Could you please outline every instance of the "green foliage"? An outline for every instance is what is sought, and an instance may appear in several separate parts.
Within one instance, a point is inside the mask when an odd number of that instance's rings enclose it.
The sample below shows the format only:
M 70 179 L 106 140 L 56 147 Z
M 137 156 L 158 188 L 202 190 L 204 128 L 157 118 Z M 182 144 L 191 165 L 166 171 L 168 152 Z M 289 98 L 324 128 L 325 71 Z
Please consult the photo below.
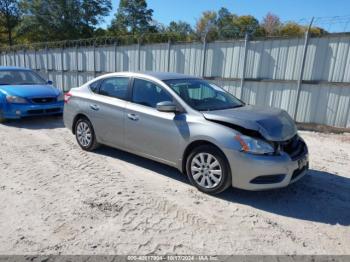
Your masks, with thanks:
M 11 46 L 13 43 L 13 32 L 15 27 L 19 24 L 21 16 L 21 11 L 19 7 L 18 1 L 14 0 L 1 0 L 0 3 L 0 31 L 1 29 L 0 36 L 5 39 L 6 39 L 6 43 Z
M 107 15 L 111 9 L 111 0 L 22 0 L 21 7 L 24 13 L 23 21 L 18 29 L 19 35 L 27 39 L 31 42 L 64 40 L 70 39 L 87 38 L 93 36 L 96 25 L 101 21 L 103 17 Z
M 280 35 L 285 36 L 294 36 L 298 37 L 303 36 L 306 30 L 306 28 L 294 22 L 288 22 L 281 27 L 280 31 Z
M 202 40 L 210 41 L 241 38 L 247 33 L 252 37 L 279 37 L 283 36 L 296 37 L 302 36 L 308 28 L 294 22 L 282 23 L 277 15 L 269 13 L 262 19 L 261 23 L 254 17 L 250 15 L 237 15 L 223 7 L 217 11 L 206 11 L 198 18 L 195 28 L 183 21 L 173 21 L 167 26 L 159 23 L 153 19 L 153 10 L 147 7 L 147 0 L 120 0 L 118 9 L 108 29 L 98 27 L 112 8 L 111 0 L 0 0 L 0 43 L 11 45 L 15 42 L 21 44 L 37 42 L 47 42 L 80 39 L 86 39 L 83 43 L 116 43 L 120 44 L 153 43 L 172 41 L 195 41 Z M 311 36 L 321 36 L 329 33 L 323 29 L 317 27 L 311 27 L 310 32 Z
M 147 8 L 147 4 L 145 0 L 121 0 L 119 4 L 118 10 L 115 16 L 109 29 L 114 35 L 131 33 L 133 36 L 148 33 L 156 33 L 156 26 L 152 25 L 152 18 L 153 10 Z
M 195 33 L 190 24 L 187 23 L 183 21 L 177 21 L 179 22 L 172 21 L 166 29 L 165 31 L 170 39 L 174 41 L 190 41 L 194 39 L 196 39 L 196 37 Z
M 217 16 L 217 13 L 213 11 L 205 11 L 197 22 L 196 27 L 196 32 L 197 34 L 202 40 L 207 39 L 208 41 L 212 41 L 218 38 Z

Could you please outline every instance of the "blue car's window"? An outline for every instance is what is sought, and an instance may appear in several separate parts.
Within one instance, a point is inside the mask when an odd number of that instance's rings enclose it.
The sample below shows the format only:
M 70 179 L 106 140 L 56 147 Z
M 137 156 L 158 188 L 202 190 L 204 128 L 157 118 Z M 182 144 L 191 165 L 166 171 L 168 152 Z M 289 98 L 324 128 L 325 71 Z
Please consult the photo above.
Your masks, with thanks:
M 176 79 L 170 80 L 163 81 L 168 85 L 190 106 L 195 109 L 201 111 L 218 110 L 239 107 L 245 104 L 238 99 L 221 88 L 213 84 L 200 79 Z
M 28 85 L 41 84 L 45 84 L 46 82 L 45 80 L 36 73 L 32 71 L 26 70 L 0 70 L 0 85 Z

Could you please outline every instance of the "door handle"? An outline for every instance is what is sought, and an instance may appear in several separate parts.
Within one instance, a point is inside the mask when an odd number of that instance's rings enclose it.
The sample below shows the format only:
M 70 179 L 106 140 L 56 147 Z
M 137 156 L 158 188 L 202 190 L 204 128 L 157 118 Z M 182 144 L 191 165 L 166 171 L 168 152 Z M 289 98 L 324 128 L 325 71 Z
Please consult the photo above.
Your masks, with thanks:
M 92 110 L 98 111 L 99 110 L 99 106 L 95 104 L 91 104 L 90 107 Z
M 139 119 L 138 115 L 130 113 L 128 115 L 127 113 L 127 117 L 131 120 L 136 121 Z

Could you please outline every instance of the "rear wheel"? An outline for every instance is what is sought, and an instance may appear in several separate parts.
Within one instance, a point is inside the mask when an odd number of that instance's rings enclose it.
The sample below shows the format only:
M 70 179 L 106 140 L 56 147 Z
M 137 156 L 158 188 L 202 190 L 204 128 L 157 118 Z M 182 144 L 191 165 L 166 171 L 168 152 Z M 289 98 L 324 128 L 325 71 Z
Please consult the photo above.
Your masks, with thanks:
M 190 181 L 195 186 L 201 191 L 211 194 L 216 194 L 221 192 L 228 188 L 232 183 L 231 174 L 229 166 L 225 156 L 220 150 L 213 146 L 209 145 L 203 145 L 194 149 L 189 155 L 186 162 L 186 171 Z
M 99 145 L 96 139 L 95 133 L 91 123 L 87 118 L 81 118 L 76 122 L 75 129 L 75 133 L 76 139 L 78 143 L 81 148 L 87 151 L 92 151 L 98 147 Z

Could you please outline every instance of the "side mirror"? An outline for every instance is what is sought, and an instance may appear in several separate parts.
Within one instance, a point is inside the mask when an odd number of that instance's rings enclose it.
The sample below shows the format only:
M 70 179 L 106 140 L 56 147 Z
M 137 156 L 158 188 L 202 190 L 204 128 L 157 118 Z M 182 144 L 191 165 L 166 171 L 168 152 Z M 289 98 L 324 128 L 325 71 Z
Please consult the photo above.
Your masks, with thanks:
M 53 85 L 53 81 L 51 80 L 47 80 L 47 84 L 49 85 Z
M 177 112 L 177 107 L 173 102 L 169 101 L 165 101 L 157 103 L 156 107 L 158 111 L 163 112 Z

